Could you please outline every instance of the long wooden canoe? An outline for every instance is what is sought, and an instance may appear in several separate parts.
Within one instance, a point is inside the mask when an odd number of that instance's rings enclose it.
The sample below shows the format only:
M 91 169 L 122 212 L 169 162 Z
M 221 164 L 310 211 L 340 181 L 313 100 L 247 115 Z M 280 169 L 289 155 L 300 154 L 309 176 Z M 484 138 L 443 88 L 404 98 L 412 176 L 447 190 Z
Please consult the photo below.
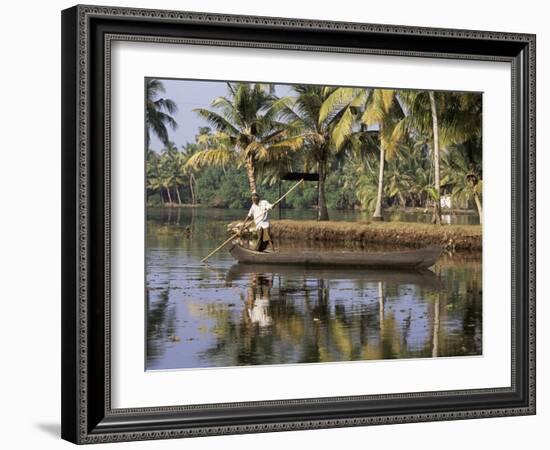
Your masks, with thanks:
M 415 250 L 410 250 L 386 252 L 333 251 L 298 250 L 294 252 L 287 251 L 283 252 L 259 252 L 244 247 L 233 241 L 229 250 L 232 256 L 241 263 L 248 264 L 302 265 L 307 266 L 378 268 L 427 269 L 435 264 L 444 249 L 440 246 L 432 246 Z
M 383 269 L 335 267 L 335 268 L 319 266 L 307 267 L 303 265 L 244 264 L 236 263 L 230 267 L 225 276 L 226 283 L 233 283 L 240 280 L 245 280 L 252 276 L 261 276 L 269 278 L 278 276 L 308 279 L 321 279 L 334 281 L 345 280 L 363 281 L 368 283 L 381 282 L 391 285 L 415 285 L 425 287 L 437 291 L 441 290 L 443 286 L 439 278 L 430 269 Z

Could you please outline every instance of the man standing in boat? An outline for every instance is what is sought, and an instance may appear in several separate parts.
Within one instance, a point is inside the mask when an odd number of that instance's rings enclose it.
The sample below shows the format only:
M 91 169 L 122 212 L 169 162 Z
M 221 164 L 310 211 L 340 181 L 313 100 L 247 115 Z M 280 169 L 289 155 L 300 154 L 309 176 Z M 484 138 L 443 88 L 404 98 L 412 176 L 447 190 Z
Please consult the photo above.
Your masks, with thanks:
M 274 206 L 265 200 L 261 200 L 258 193 L 254 192 L 251 197 L 252 199 L 252 204 L 248 214 L 248 219 L 253 219 L 258 233 L 258 241 L 256 247 L 256 251 L 262 252 L 266 250 L 270 244 L 272 250 L 275 250 L 273 242 L 270 235 L 270 225 L 268 219 L 268 214 L 270 209 Z

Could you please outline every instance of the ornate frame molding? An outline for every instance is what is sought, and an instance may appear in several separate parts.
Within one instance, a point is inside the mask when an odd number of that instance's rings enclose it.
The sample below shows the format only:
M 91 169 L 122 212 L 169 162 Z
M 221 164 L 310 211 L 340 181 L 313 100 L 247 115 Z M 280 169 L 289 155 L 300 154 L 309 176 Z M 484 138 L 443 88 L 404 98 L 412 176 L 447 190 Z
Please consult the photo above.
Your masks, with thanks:
M 63 388 L 63 437 L 76 443 L 89 443 L 321 428 L 535 414 L 535 45 L 535 35 L 479 31 L 440 29 L 326 21 L 91 6 L 77 6 L 63 12 L 64 49 L 63 148 L 63 206 L 64 240 L 63 265 L 63 378 L 71 381 Z M 518 328 L 516 311 L 522 305 L 514 304 L 512 313 L 514 344 L 523 336 L 526 350 L 518 362 L 516 345 L 512 345 L 514 355 L 511 388 L 352 397 L 345 397 L 157 408 L 112 410 L 110 399 L 110 84 L 111 43 L 116 40 L 203 45 L 217 45 L 314 51 L 358 53 L 510 62 L 512 66 L 513 112 L 512 128 L 513 164 L 513 209 L 512 216 L 513 274 L 512 299 L 525 304 L 525 323 Z M 188 411 L 249 407 L 278 407 L 332 403 L 353 400 L 373 401 L 396 399 L 413 402 L 426 397 L 470 397 L 517 392 L 519 382 L 528 396 L 513 404 L 483 408 L 440 410 L 407 413 L 375 414 L 301 420 L 286 420 L 258 423 L 175 426 L 155 426 L 150 423 L 152 414 L 157 422 Z M 260 30 L 299 32 L 304 30 L 335 33 L 339 36 L 376 36 L 382 43 L 385 38 L 416 39 L 428 45 L 435 40 L 459 40 L 463 47 L 471 40 L 471 51 L 447 52 L 436 49 L 405 49 L 371 47 L 338 45 L 338 38 L 333 45 L 271 42 L 260 40 L 159 36 L 91 30 L 98 18 L 114 22 L 143 24 L 159 23 L 169 26 L 239 27 L 247 30 L 250 36 Z M 103 156 L 97 169 L 90 145 L 96 131 L 92 111 L 98 80 L 90 81 L 104 70 L 102 105 L 104 121 L 101 131 Z M 98 363 L 90 358 L 90 349 L 103 341 L 104 376 L 102 408 L 89 400 L 98 391 L 89 376 L 90 366 Z M 91 318 L 98 311 L 92 307 L 93 280 L 103 271 L 103 316 L 101 325 Z M 477 49 L 482 41 L 498 43 L 509 52 L 480 53 Z M 101 240 L 103 248 L 99 255 L 93 255 L 92 236 L 97 239 L 98 221 L 103 222 Z M 98 41 L 103 48 L 100 68 L 96 54 L 100 53 Z M 136 420 L 129 425 L 120 425 L 123 418 L 126 424 L 129 418 Z M 93 177 L 103 171 L 103 181 Z M 521 373 L 516 373 L 516 362 L 521 365 Z M 94 332 L 96 328 L 103 333 L 102 339 Z M 95 191 L 98 182 L 102 183 L 102 190 Z

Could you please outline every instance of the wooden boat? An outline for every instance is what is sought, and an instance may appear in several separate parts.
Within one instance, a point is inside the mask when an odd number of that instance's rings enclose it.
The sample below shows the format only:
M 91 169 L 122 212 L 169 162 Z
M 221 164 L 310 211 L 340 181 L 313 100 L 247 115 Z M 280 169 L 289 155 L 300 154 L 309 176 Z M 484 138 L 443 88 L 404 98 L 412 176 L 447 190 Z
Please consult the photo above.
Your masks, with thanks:
M 320 266 L 308 267 L 301 265 L 246 264 L 236 263 L 230 267 L 225 276 L 226 283 L 231 284 L 240 280 L 246 280 L 252 277 L 274 278 L 279 276 L 303 279 L 318 279 L 336 281 L 343 280 L 359 281 L 369 283 L 384 282 L 388 285 L 416 285 L 438 291 L 442 289 L 442 284 L 439 278 L 429 269 L 383 269 L 338 267 L 334 268 Z
M 440 246 L 432 246 L 421 249 L 389 252 L 329 251 L 302 250 L 294 252 L 260 252 L 246 248 L 233 241 L 229 250 L 232 256 L 241 263 L 248 264 L 292 265 L 340 267 L 381 268 L 426 269 L 435 264 L 444 249 Z

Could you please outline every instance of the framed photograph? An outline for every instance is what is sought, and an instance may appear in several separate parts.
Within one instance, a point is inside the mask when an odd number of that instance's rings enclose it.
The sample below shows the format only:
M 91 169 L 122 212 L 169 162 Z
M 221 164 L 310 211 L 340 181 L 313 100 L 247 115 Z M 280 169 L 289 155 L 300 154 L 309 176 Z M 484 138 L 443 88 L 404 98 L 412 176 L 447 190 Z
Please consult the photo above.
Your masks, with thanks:
M 76 444 L 535 414 L 535 35 L 90 6 L 76 6 L 62 12 L 62 437 Z

